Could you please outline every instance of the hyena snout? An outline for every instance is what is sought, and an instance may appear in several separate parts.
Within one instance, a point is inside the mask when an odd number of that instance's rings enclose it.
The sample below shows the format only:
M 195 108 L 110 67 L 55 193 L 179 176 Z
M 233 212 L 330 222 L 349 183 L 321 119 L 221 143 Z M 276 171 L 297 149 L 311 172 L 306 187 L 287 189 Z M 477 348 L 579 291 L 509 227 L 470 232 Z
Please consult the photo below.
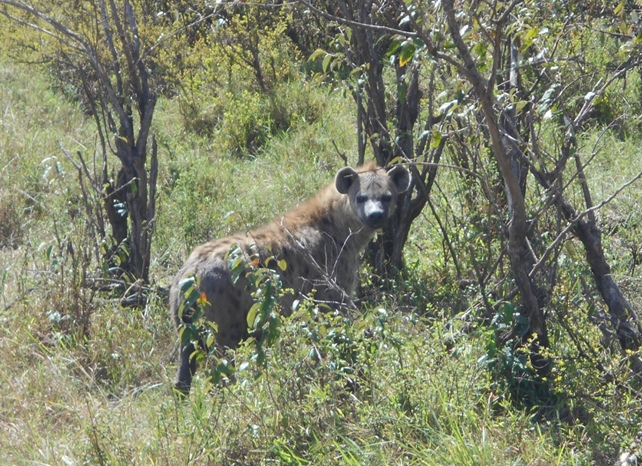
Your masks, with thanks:
M 370 228 L 377 229 L 383 227 L 388 219 L 389 215 L 389 209 L 380 202 L 374 201 L 367 201 L 364 207 L 364 212 L 365 222 Z

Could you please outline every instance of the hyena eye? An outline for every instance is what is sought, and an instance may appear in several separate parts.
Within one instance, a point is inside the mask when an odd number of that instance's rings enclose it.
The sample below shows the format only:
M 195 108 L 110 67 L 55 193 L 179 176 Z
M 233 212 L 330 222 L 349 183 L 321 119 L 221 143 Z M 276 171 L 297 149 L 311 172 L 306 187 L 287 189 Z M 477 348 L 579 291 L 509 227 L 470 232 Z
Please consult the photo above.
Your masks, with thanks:
M 362 194 L 358 194 L 356 197 L 356 199 L 357 203 L 361 204 L 366 202 L 367 200 L 367 196 Z
M 382 194 L 381 200 L 382 202 L 387 203 L 391 201 L 392 199 L 392 198 L 391 194 L 384 194 L 383 196 Z

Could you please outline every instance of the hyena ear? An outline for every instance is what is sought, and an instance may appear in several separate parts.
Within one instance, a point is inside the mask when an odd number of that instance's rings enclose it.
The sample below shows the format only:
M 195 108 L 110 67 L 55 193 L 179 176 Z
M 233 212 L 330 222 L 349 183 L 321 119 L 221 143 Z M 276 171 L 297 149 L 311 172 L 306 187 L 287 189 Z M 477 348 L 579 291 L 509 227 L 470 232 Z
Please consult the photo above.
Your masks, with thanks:
M 410 182 L 410 175 L 406 168 L 401 165 L 396 165 L 387 172 L 387 173 L 393 182 L 398 191 L 398 194 L 405 192 L 409 188 Z
M 335 186 L 338 192 L 342 194 L 347 194 L 354 181 L 358 178 L 358 174 L 355 170 L 350 167 L 345 167 L 338 171 L 335 177 Z

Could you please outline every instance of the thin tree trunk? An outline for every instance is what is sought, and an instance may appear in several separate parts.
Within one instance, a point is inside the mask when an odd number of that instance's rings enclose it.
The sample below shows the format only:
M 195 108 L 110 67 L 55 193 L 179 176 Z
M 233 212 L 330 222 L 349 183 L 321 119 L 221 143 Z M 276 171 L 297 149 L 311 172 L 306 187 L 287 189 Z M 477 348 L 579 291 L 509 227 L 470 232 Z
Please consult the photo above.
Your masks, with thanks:
M 451 36 L 464 64 L 462 71 L 469 82 L 482 107 L 485 119 L 490 135 L 493 154 L 498 163 L 505 186 L 511 217 L 508 226 L 509 239 L 508 244 L 508 255 L 516 284 L 520 292 L 524 313 L 529 323 L 529 328 L 522 338 L 522 342 L 529 345 L 531 362 L 538 375 L 545 378 L 550 372 L 550 362 L 541 352 L 550 345 L 544 315 L 535 285 L 529 276 L 534 261 L 526 238 L 526 214 L 524 198 L 519 178 L 507 153 L 501 134 L 493 99 L 493 91 L 478 71 L 469 51 L 460 34 L 460 27 L 455 17 L 453 0 L 444 0 L 443 5 Z M 501 42 L 501 24 L 496 28 L 495 47 L 498 52 Z
M 617 284 L 613 279 L 610 266 L 606 260 L 601 240 L 601 232 L 594 220 L 589 218 L 577 220 L 573 229 L 574 233 L 584 246 L 586 257 L 591 269 L 598 291 L 608 308 L 612 324 L 615 329 L 618 340 L 622 349 L 635 351 L 639 349 L 642 344 L 642 340 L 636 315 Z M 561 196 L 558 201 L 558 208 L 567 221 L 573 221 L 577 216 L 576 212 Z M 642 366 L 638 359 L 636 363 L 638 371 L 642 370 Z

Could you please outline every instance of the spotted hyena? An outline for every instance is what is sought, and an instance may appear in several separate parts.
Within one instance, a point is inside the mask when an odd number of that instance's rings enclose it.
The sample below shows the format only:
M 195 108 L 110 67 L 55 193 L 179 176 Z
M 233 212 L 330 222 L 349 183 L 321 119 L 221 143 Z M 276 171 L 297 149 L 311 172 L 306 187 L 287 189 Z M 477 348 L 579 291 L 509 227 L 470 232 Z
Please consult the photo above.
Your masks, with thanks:
M 186 277 L 197 276 L 200 290 L 208 300 L 204 313 L 205 318 L 218 324 L 216 343 L 218 350 L 236 347 L 240 341 L 248 336 L 246 317 L 254 301 L 244 280 L 233 282 L 227 256 L 232 247 L 237 246 L 248 255 L 257 252 L 262 259 L 272 256 L 278 261 L 285 261 L 287 267 L 279 272 L 284 287 L 293 289 L 297 295 L 284 295 L 281 304 L 282 312 L 289 313 L 295 299 L 308 296 L 314 290 L 314 300 L 339 306 L 345 303 L 357 285 L 360 252 L 373 236 L 388 220 L 395 207 L 396 196 L 408 189 L 410 178 L 406 169 L 398 164 L 388 171 L 371 164 L 355 169 L 348 167 L 339 170 L 333 183 L 322 189 L 312 198 L 271 223 L 246 233 L 241 233 L 208 242 L 197 247 L 177 274 L 170 289 L 170 307 L 175 324 L 178 329 L 182 321 L 178 311 L 184 297 L 181 292 L 181 283 Z M 176 389 L 188 393 L 196 363 L 189 357 L 195 348 L 188 344 L 181 347 Z

